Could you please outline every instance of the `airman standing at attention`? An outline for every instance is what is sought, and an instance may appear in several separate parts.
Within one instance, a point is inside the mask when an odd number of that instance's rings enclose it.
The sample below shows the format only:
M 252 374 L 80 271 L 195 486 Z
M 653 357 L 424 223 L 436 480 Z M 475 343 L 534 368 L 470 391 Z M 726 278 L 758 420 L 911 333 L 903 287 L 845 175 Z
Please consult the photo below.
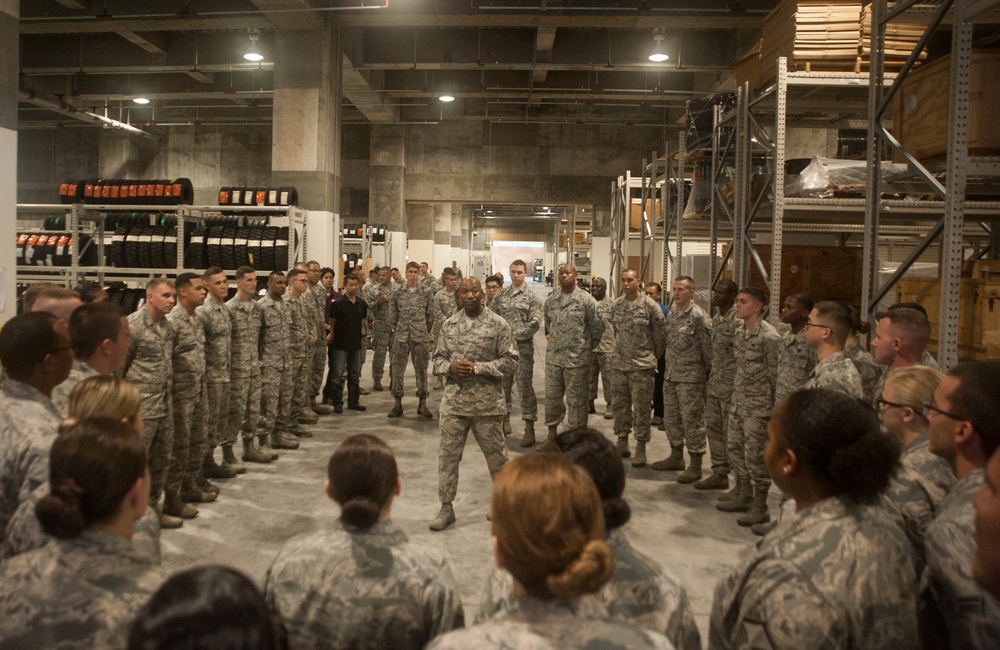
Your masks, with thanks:
M 228 425 L 231 373 L 232 339 L 232 324 L 229 311 L 225 303 L 229 286 L 225 272 L 220 267 L 211 267 L 202 274 L 202 279 L 209 293 L 203 305 L 196 309 L 196 314 L 203 326 L 205 334 L 206 370 L 205 376 L 207 401 L 206 416 L 206 444 L 202 468 L 202 478 L 232 478 L 245 469 L 237 462 L 230 446 L 228 459 L 224 447 L 223 464 L 218 464 L 214 457 L 214 451 L 225 438 Z
M 456 291 L 458 283 L 458 279 L 453 269 L 449 267 L 442 272 L 443 288 L 434 294 L 434 322 L 431 337 L 431 345 L 435 346 L 443 322 L 457 311 L 456 300 Z M 444 386 L 443 376 L 438 376 L 434 386 L 434 390 L 442 390 Z
M 142 400 L 143 426 L 150 473 L 150 504 L 161 513 L 161 526 L 165 528 L 179 528 L 183 523 L 180 518 L 164 513 L 162 507 L 157 506 L 165 485 L 173 441 L 172 397 L 170 387 L 172 376 L 172 359 L 176 333 L 173 326 L 166 318 L 175 305 L 176 297 L 173 281 L 162 278 L 155 278 L 147 284 L 145 306 L 129 316 L 129 329 L 132 342 L 126 358 L 123 376 L 131 381 L 139 390 Z
M 548 430 L 547 440 L 538 449 L 545 452 L 552 449 L 558 425 L 566 418 L 571 429 L 587 426 L 588 419 L 589 377 L 593 351 L 600 341 L 604 331 L 604 324 L 597 312 L 597 303 L 590 294 L 577 286 L 577 272 L 575 266 L 564 264 L 559 268 L 558 279 L 561 290 L 551 292 L 544 306 L 545 328 L 548 344 L 546 351 L 545 384 L 546 393 L 545 420 Z
M 670 457 L 652 464 L 653 470 L 679 470 L 684 468 L 683 452 L 686 444 L 690 460 L 689 467 L 676 478 L 677 482 L 683 484 L 693 483 L 701 478 L 703 457 L 706 444 L 706 435 L 703 426 L 706 381 L 711 370 L 712 348 L 711 331 L 712 323 L 710 317 L 694 302 L 695 282 L 688 276 L 678 276 L 672 284 L 673 306 L 665 320 L 666 348 L 665 354 L 666 360 L 664 378 L 664 422 L 671 449 Z
M 631 456 L 628 439 L 634 431 L 636 442 L 636 450 L 632 462 L 634 468 L 646 465 L 646 446 L 650 439 L 651 402 L 657 362 L 665 347 L 665 333 L 663 325 L 663 313 L 659 305 L 641 291 L 638 273 L 634 269 L 626 268 L 621 272 L 621 294 L 612 305 L 610 318 L 613 330 L 614 350 L 611 361 L 613 370 L 612 383 L 617 449 L 623 459 Z
M 308 292 L 308 273 L 293 268 L 286 276 L 288 289 L 283 300 L 289 313 L 290 324 L 289 337 L 289 351 L 291 394 L 291 406 L 288 429 L 297 437 L 312 437 L 312 433 L 305 429 L 301 428 L 301 424 L 310 423 L 312 419 L 300 419 L 301 414 L 308 410 L 308 392 L 310 383 L 301 379 L 311 368 L 306 367 L 310 350 L 314 347 L 317 339 L 314 321 L 310 318 L 312 311 L 308 305 L 311 298 Z
M 387 417 L 396 418 L 402 416 L 403 379 L 408 357 L 412 358 L 416 378 L 418 403 L 417 415 L 429 419 L 434 417 L 426 405 L 427 389 L 427 371 L 432 343 L 430 334 L 433 322 L 433 295 L 419 284 L 420 266 L 414 262 L 409 262 L 406 267 L 406 285 L 393 293 L 390 310 L 390 326 L 393 331 L 393 344 L 390 363 L 391 388 L 395 403 Z
M 507 415 L 504 422 L 505 434 L 510 434 L 509 414 L 512 404 L 512 387 L 516 385 L 521 404 L 522 418 L 524 422 L 524 435 L 520 444 L 523 448 L 535 445 L 534 423 L 537 419 L 537 400 L 533 385 L 534 355 L 533 340 L 543 321 L 542 303 L 533 290 L 525 284 L 527 265 L 520 258 L 510 264 L 511 285 L 499 291 L 490 306 L 493 311 L 505 319 L 511 327 L 518 352 L 518 366 L 513 375 L 504 379 L 504 390 L 507 407 Z
M 326 318 L 326 293 L 320 282 L 321 274 L 321 266 L 317 261 L 312 260 L 306 263 L 309 283 L 309 293 L 315 304 L 314 313 L 317 341 L 316 345 L 312 348 L 312 356 L 310 366 L 312 370 L 311 386 L 307 406 L 318 415 L 329 415 L 332 411 L 330 407 L 315 400 L 322 390 L 322 382 L 327 362 L 328 354 L 327 347 L 330 336 L 327 331 Z
M 232 325 L 232 348 L 229 417 L 226 438 L 222 444 L 226 463 L 237 465 L 232 448 L 238 437 L 242 438 L 243 451 L 242 458 L 244 462 L 267 463 L 277 458 L 272 452 L 259 449 L 255 441 L 260 414 L 261 398 L 261 370 L 259 347 L 262 313 L 260 307 L 255 299 L 257 284 L 256 271 L 250 267 L 244 266 L 237 269 L 235 276 L 237 292 L 226 304 L 229 311 Z
M 602 278 L 594 278 L 591 284 L 591 294 L 597 303 L 597 310 L 605 325 L 605 329 L 600 342 L 595 350 L 594 359 L 591 365 L 590 402 L 588 410 L 596 413 L 595 401 L 598 394 L 598 375 L 599 373 L 605 402 L 604 419 L 612 419 L 612 409 L 611 356 L 614 352 L 614 331 L 610 321 L 611 308 L 614 301 L 607 299 L 607 282 Z
M 378 282 L 369 291 L 365 298 L 367 302 L 374 321 L 373 334 L 373 359 L 372 368 L 373 390 L 378 391 L 384 390 L 381 380 L 384 373 L 386 355 L 391 346 L 392 332 L 390 321 L 390 302 L 394 287 L 390 268 L 385 266 L 379 269 Z
M 291 383 L 289 374 L 291 367 L 289 356 L 289 333 L 291 329 L 291 317 L 284 300 L 286 289 L 285 273 L 274 271 L 269 274 L 267 294 L 258 301 L 262 314 L 262 324 L 260 336 L 261 380 L 262 391 L 261 414 L 258 429 L 258 438 L 262 447 L 266 452 L 272 449 L 297 449 L 299 444 L 287 431 L 291 408 Z

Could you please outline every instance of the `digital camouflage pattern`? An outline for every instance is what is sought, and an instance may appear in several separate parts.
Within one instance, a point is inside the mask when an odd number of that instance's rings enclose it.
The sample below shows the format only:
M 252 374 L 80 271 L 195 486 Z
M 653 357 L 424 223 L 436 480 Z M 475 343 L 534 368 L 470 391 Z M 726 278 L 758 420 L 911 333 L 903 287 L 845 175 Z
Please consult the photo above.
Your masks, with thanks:
M 673 308 L 664 318 L 666 367 L 663 380 L 679 383 L 705 383 L 711 370 L 712 350 L 712 321 L 702 308 L 693 302 L 684 310 Z
M 52 390 L 51 399 L 53 406 L 60 415 L 64 415 L 67 407 L 70 395 L 74 387 L 79 383 L 85 379 L 100 374 L 85 361 L 80 359 L 74 359 L 72 368 L 67 379 Z
M 230 314 L 225 302 L 217 302 L 210 295 L 202 306 L 196 307 L 195 314 L 203 326 L 205 353 L 205 377 L 207 383 L 229 383 L 231 372 L 232 342 L 232 334 L 233 326 Z
M 710 621 L 709 648 L 854 648 L 870 650 L 895 650 L 918 647 L 914 590 L 916 579 L 910 548 L 905 536 L 882 506 L 850 505 L 836 496 L 821 501 L 787 519 L 751 548 L 736 570 L 717 584 Z
M 180 489 L 185 481 L 192 481 L 200 470 L 204 454 L 206 432 L 205 349 L 205 334 L 202 322 L 195 314 L 190 315 L 177 303 L 167 317 L 175 331 L 175 341 L 172 365 L 174 371 L 173 380 L 173 436 L 172 453 L 167 475 L 165 488 L 168 496 L 179 498 Z
M 143 308 L 128 316 L 131 343 L 126 358 L 123 376 L 131 381 L 140 392 L 144 419 L 154 419 L 167 416 L 170 406 L 173 372 L 172 363 L 174 342 L 176 334 L 172 324 L 165 318 L 159 323 L 155 323 L 147 309 Z
M 258 301 L 262 315 L 262 325 L 260 333 L 261 383 L 261 415 L 258 426 L 258 435 L 269 435 L 281 432 L 287 425 L 291 412 L 291 385 L 288 380 L 291 367 L 289 351 L 291 323 L 291 314 L 283 298 L 275 301 L 269 293 Z
M 49 452 L 57 434 L 61 419 L 48 397 L 30 385 L 8 377 L 0 387 L 0 539 L 4 539 L 9 522 L 20 504 L 28 500 L 32 492 L 49 479 Z
M 387 286 L 380 283 L 376 283 L 362 296 L 369 305 L 369 314 L 374 318 L 373 341 L 372 378 L 380 381 L 384 373 L 386 355 L 390 348 L 392 333 L 392 329 L 390 320 L 391 298 L 395 286 L 392 282 Z M 390 296 L 390 300 L 381 304 L 378 303 L 379 297 L 383 295 Z
M 957 481 L 939 505 L 937 515 L 927 527 L 925 534 L 926 567 L 921 581 L 920 598 L 920 632 L 927 648 L 1000 648 L 1000 603 L 980 587 L 972 578 L 971 569 L 976 553 L 974 530 L 975 512 L 972 501 L 973 494 L 985 483 L 985 472 L 980 467 Z
M 307 306 L 308 296 L 305 292 L 297 299 L 289 289 L 283 298 L 289 313 L 290 320 L 289 339 L 289 366 L 288 373 L 291 378 L 291 407 L 290 416 L 293 420 L 307 415 L 310 383 L 306 371 L 306 362 L 311 350 L 310 342 L 315 342 L 315 331 L 309 319 L 310 312 Z
M 774 404 L 780 403 L 785 397 L 802 388 L 817 362 L 815 351 L 808 347 L 804 339 L 804 328 L 796 334 L 789 330 L 781 334 L 780 355 L 777 370 L 777 380 L 774 391 Z
M 534 292 L 524 284 L 516 290 L 511 286 L 503 288 L 493 299 L 490 309 L 506 320 L 511 327 L 518 354 L 518 365 L 512 376 L 504 386 L 505 399 L 509 411 L 512 403 L 512 386 L 516 385 L 521 404 L 522 419 L 526 421 L 537 421 L 537 398 L 533 386 L 534 354 L 533 338 L 535 334 L 541 327 L 544 316 L 542 303 Z
M 847 347 L 844 352 L 854 364 L 860 376 L 865 400 L 871 403 L 878 396 L 873 393 L 882 373 L 882 369 L 874 360 L 871 354 L 863 347 L 859 341 L 855 340 L 854 343 Z
M 242 303 L 237 295 L 225 303 L 230 313 L 232 328 L 231 376 L 228 421 L 224 443 L 231 446 L 239 437 L 250 438 L 256 435 L 261 398 L 261 390 L 259 345 L 262 322 L 262 313 L 256 301 L 252 299 Z
M 403 397 L 403 377 L 408 358 L 412 358 L 417 386 L 417 396 L 423 398 L 428 395 L 427 384 L 427 369 L 434 342 L 430 339 L 434 315 L 432 294 L 420 286 L 413 288 L 405 286 L 393 293 L 390 303 L 390 325 L 393 331 L 393 340 L 390 359 L 391 390 L 393 397 Z
M 645 295 L 641 295 L 634 301 L 629 301 L 624 295 L 617 298 L 611 306 L 610 314 L 613 336 L 612 366 L 616 371 L 626 372 L 648 369 L 656 370 L 658 357 L 663 354 L 666 343 L 662 309 L 657 303 Z
M 614 352 L 615 348 L 613 327 L 611 323 L 611 308 L 614 301 L 606 297 L 604 299 L 597 301 L 597 311 L 605 326 L 604 332 L 598 345 L 594 351 L 594 358 L 591 364 L 590 397 L 592 401 L 598 398 L 598 374 L 600 374 L 600 379 L 605 401 L 609 409 L 612 401 L 612 390 L 610 378 L 612 371 L 610 357 Z
M 925 433 L 906 446 L 900 457 L 900 467 L 891 479 L 885 495 L 903 519 L 906 532 L 921 570 L 925 563 L 924 544 L 925 531 L 937 512 L 940 503 L 955 484 L 956 479 L 947 462 L 942 458 L 931 453 L 928 446 L 928 437 Z
M 736 372 L 736 359 L 734 351 L 735 333 L 741 322 L 735 316 L 735 308 L 730 308 L 725 314 L 717 313 L 713 318 L 711 371 L 706 388 L 706 397 L 704 411 L 704 425 L 707 443 L 711 456 L 712 471 L 717 474 L 728 474 L 729 464 L 727 447 L 729 416 L 733 386 Z
M 434 294 L 433 303 L 433 312 L 434 316 L 431 337 L 431 341 L 436 341 L 442 325 L 446 319 L 455 313 L 458 309 L 456 301 L 456 292 L 449 293 L 443 288 Z
M 264 589 L 266 599 L 274 610 L 280 613 L 288 630 L 290 648 L 317 648 L 324 647 L 366 649 L 398 648 L 418 650 L 434 637 L 464 625 L 464 615 L 457 585 L 447 562 L 439 551 L 410 543 L 401 529 L 389 520 L 381 520 L 366 532 L 347 526 L 339 519 L 328 527 L 293 538 L 286 543 L 267 572 Z
M 328 358 L 327 348 L 326 311 L 326 291 L 319 282 L 309 288 L 306 295 L 312 298 L 313 308 L 312 312 L 315 324 L 317 338 L 316 343 L 307 354 L 307 361 L 304 367 L 308 369 L 309 389 L 307 401 L 310 407 L 320 393 L 322 386 L 322 382 Z M 307 371 L 303 371 L 304 376 Z
M 545 330 L 549 337 L 546 353 L 545 363 L 565 368 L 586 368 L 588 372 L 594 349 L 599 343 L 604 331 L 604 323 L 597 313 L 597 303 L 589 293 L 575 286 L 573 292 L 566 294 L 559 290 L 554 290 L 547 299 L 543 308 Z
M 659 633 L 642 629 L 632 624 L 612 620 L 603 605 L 595 599 L 563 600 L 544 601 L 528 596 L 515 599 L 506 605 L 489 621 L 465 630 L 454 631 L 437 639 L 427 646 L 428 650 L 483 650 L 487 649 L 510 650 L 598 649 L 605 650 L 673 650 L 673 644 Z
M 630 433 L 634 432 L 636 441 L 649 442 L 651 438 L 651 410 L 648 406 L 652 403 L 655 377 L 655 367 L 628 371 L 613 370 L 611 379 L 612 389 L 612 401 L 614 412 L 614 431 L 617 438 L 626 440 Z
M 826 389 L 841 392 L 860 400 L 864 398 L 864 392 L 860 376 L 853 362 L 847 357 L 843 351 L 837 351 L 815 365 L 809 376 L 803 385 L 801 389 Z
M 44 548 L 20 555 L 0 564 L 0 646 L 15 648 L 125 648 L 128 628 L 137 612 L 166 578 L 166 574 L 146 556 L 137 552 L 129 542 L 111 533 L 88 532 L 75 539 L 56 541 Z
M 609 583 L 595 596 L 606 608 L 610 618 L 629 623 L 664 634 L 678 650 L 701 650 L 701 641 L 686 590 L 675 577 L 666 572 L 656 561 L 636 550 L 621 529 L 608 531 L 606 539 L 614 557 L 614 573 Z M 511 601 L 512 577 L 507 571 L 494 568 L 489 574 L 476 619 L 477 624 L 487 621 Z

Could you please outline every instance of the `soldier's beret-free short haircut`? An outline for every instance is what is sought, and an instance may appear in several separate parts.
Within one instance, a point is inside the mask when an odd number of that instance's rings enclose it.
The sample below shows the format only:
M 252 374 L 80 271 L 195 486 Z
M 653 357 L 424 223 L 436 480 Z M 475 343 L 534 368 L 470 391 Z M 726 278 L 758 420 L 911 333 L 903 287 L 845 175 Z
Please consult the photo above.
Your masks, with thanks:
M 757 287 L 747 286 L 740 289 L 738 293 L 748 295 L 756 302 L 762 304 L 766 303 L 766 297 L 763 291 Z

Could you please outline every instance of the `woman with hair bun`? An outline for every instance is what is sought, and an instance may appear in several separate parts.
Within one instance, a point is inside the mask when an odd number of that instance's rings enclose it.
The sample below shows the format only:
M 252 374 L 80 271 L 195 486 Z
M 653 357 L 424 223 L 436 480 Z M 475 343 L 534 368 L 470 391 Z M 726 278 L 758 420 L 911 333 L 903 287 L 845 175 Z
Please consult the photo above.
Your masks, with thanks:
M 916 577 L 911 549 L 906 537 L 880 499 L 899 463 L 899 442 L 881 432 L 877 417 L 864 403 L 841 392 L 813 389 L 795 392 L 777 406 L 769 423 L 765 462 L 774 484 L 795 501 L 796 513 L 760 540 L 734 572 L 717 585 L 711 614 L 709 648 L 738 648 L 757 638 L 774 648 L 854 648 L 895 650 L 918 647 L 916 614 Z
M 51 492 L 36 503 L 36 515 L 48 534 L 59 539 L 47 546 L 0 563 L 0 647 L 35 648 L 123 648 L 127 629 L 136 612 L 163 581 L 165 576 L 148 557 L 135 551 L 131 543 L 133 527 L 148 507 L 149 480 L 144 443 L 129 424 L 110 418 L 92 418 L 64 423 L 51 449 L 49 463 Z
M 464 615 L 456 582 L 441 552 L 410 543 L 402 530 L 391 521 L 392 504 L 402 487 L 393 453 L 387 444 L 375 436 L 362 434 L 345 439 L 329 459 L 326 494 L 340 506 L 340 517 L 328 527 L 290 539 L 276 557 L 265 578 L 265 595 L 272 609 L 285 620 L 290 648 L 368 648 L 421 649 L 434 637 L 464 624 Z
M 637 551 L 630 543 L 623 529 L 631 514 L 630 506 L 622 497 L 625 486 L 625 468 L 614 444 L 599 431 L 589 428 L 581 428 L 559 434 L 556 439 L 557 450 L 566 458 L 586 471 L 594 482 L 602 501 L 606 530 L 605 541 L 611 550 L 614 561 L 614 572 L 610 580 L 595 596 L 606 608 L 611 618 L 634 623 L 644 628 L 662 633 L 680 650 L 701 650 L 701 641 L 685 588 L 674 576 L 664 570 L 657 561 Z M 488 577 L 476 622 L 482 622 L 496 615 L 511 600 L 512 580 L 510 572 L 494 569 Z
M 68 421 L 97 417 L 105 417 L 117 419 L 131 425 L 141 440 L 143 429 L 140 395 L 135 386 L 127 380 L 111 375 L 97 375 L 80 381 L 71 392 L 67 406 Z M 53 538 L 45 532 L 36 516 L 35 506 L 49 491 L 49 484 L 45 483 L 38 488 L 16 510 L 8 526 L 0 557 L 7 558 L 41 547 Z M 132 542 L 135 551 L 149 555 L 156 562 L 160 562 L 160 527 L 158 514 L 150 507 L 134 527 Z
M 612 620 L 602 602 L 585 596 L 598 593 L 607 584 L 615 569 L 612 552 L 605 540 L 604 504 L 589 474 L 560 455 L 548 453 L 519 457 L 505 466 L 494 479 L 492 502 L 492 540 L 497 568 L 508 570 L 512 577 L 512 597 L 489 621 L 443 636 L 428 646 L 429 650 L 474 650 L 480 648 L 557 648 L 616 647 L 635 649 L 674 648 L 664 636 L 625 622 Z

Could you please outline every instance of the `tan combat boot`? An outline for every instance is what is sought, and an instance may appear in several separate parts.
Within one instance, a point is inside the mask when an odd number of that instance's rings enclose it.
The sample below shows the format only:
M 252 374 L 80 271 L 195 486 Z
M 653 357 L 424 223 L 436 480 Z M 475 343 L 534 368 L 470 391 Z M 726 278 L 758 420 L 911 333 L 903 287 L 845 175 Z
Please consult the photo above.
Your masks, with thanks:
M 520 443 L 520 447 L 530 447 L 535 445 L 536 441 L 535 439 L 534 422 L 526 420 L 524 434 Z

